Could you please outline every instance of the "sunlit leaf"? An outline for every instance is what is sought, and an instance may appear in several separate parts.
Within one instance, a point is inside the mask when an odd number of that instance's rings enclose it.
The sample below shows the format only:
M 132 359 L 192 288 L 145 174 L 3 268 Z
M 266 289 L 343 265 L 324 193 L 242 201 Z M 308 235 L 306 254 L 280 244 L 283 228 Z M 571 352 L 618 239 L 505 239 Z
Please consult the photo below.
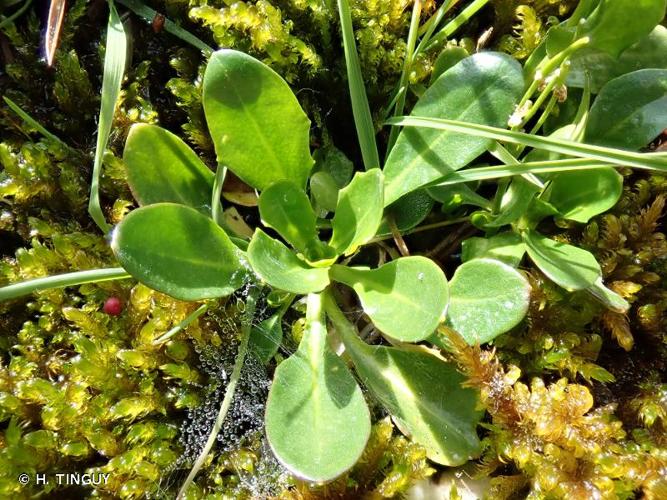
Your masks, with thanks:
M 270 237 L 261 230 L 257 229 L 248 248 L 248 258 L 253 269 L 259 276 L 273 287 L 294 293 L 302 294 L 321 291 L 329 284 L 328 268 L 315 268 L 298 258 L 296 254 L 279 241 Z
M 203 92 L 203 103 L 207 122 L 215 147 L 219 162 L 227 166 L 239 177 L 251 186 L 261 190 L 280 180 L 290 180 L 303 189 L 313 164 L 309 148 L 309 137 L 310 123 L 287 83 L 269 67 L 249 55 L 232 50 L 224 49 L 214 53 L 209 60 L 204 77 Z
M 335 478 L 354 465 L 363 451 L 370 433 L 370 415 L 359 386 L 343 361 L 331 351 L 327 344 L 326 322 L 320 307 L 321 298 L 317 295 L 309 295 L 307 305 L 306 328 L 297 352 L 277 366 L 268 399 L 265 418 L 266 434 L 276 458 L 294 475 L 312 481 L 327 481 Z
M 295 248 L 301 252 L 306 252 L 307 248 L 317 239 L 316 216 L 304 191 L 290 181 L 280 181 L 273 184 L 263 191 L 259 199 L 259 210 L 262 221 L 265 225 L 274 229 Z
M 240 252 L 230 240 L 226 233 L 212 219 L 189 207 L 170 203 L 159 203 L 140 208 L 128 214 L 114 230 L 111 246 L 116 257 L 128 273 L 149 287 L 182 300 L 197 300 L 229 295 L 242 285 L 247 274 L 239 259 Z
M 471 345 L 488 342 L 499 335 L 509 331 L 523 319 L 528 310 L 531 288 L 526 278 L 517 270 L 497 260 L 485 259 L 472 259 L 459 266 L 450 282 L 450 299 L 447 314 L 447 323 L 459 333 Z
M 433 117 L 504 127 L 524 89 L 523 73 L 519 64 L 509 56 L 497 53 L 485 52 L 466 58 L 441 75 L 413 107 L 412 116 Z M 409 129 L 402 131 L 386 162 L 384 170 L 386 180 L 385 193 L 385 205 L 389 205 L 402 196 L 465 166 L 486 150 L 491 142 L 485 138 L 425 129 Z
M 356 174 L 348 186 L 342 189 L 339 193 L 335 214 L 332 223 L 333 232 L 330 244 L 340 254 L 351 255 L 361 245 L 365 243 L 375 235 L 383 215 L 383 175 L 379 169 L 371 169 L 370 171 Z
M 346 267 L 335 264 L 331 269 L 331 276 L 333 280 L 346 284 L 354 289 L 359 298 L 365 313 L 370 317 L 376 327 L 389 336 L 402 341 L 415 342 L 422 340 L 433 332 L 443 317 L 448 299 L 448 288 L 445 276 L 441 269 L 430 259 L 415 256 L 400 258 L 373 270 Z

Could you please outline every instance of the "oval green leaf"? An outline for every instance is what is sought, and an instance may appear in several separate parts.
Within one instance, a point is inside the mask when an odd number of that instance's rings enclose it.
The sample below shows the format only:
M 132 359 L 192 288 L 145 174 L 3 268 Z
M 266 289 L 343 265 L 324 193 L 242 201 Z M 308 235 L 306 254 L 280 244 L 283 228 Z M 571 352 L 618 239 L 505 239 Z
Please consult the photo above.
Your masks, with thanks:
M 519 266 L 522 259 L 526 251 L 525 245 L 519 235 L 513 232 L 505 232 L 487 238 L 477 237 L 467 238 L 462 244 L 462 261 L 465 262 L 478 258 L 489 258 L 501 261 L 515 268 Z
M 485 52 L 464 59 L 441 75 L 431 87 L 427 90 L 413 109 L 412 116 L 418 116 L 451 119 L 506 128 L 507 121 L 524 90 L 524 81 L 521 67 L 513 58 L 499 53 Z M 433 182 L 466 165 L 486 150 L 492 141 L 484 138 L 430 129 L 409 127 L 402 131 L 386 162 L 384 170 L 386 183 L 385 188 L 385 205 L 389 205 L 405 194 Z
M 574 246 L 552 240 L 533 231 L 527 231 L 523 235 L 529 257 L 546 276 L 554 282 L 567 290 L 580 290 L 588 288 L 595 284 L 601 276 L 601 269 L 595 258 L 590 252 Z
M 371 239 L 375 235 L 383 215 L 383 173 L 378 169 L 373 169 L 367 172 L 357 172 L 349 185 L 340 190 L 334 218 L 332 222 L 333 233 L 329 245 L 335 249 L 340 254 L 350 255 L 356 251 L 358 247 Z
M 293 252 L 280 242 L 270 237 L 261 230 L 257 228 L 248 248 L 248 259 L 254 271 L 265 281 L 273 287 L 293 293 L 303 294 L 322 291 L 329 283 L 328 268 L 313 268 L 298 258 Z
M 664 18 L 667 5 L 667 0 L 601 0 L 596 8 L 580 29 L 580 33 L 590 37 L 592 47 L 602 50 L 617 58 L 621 52 L 651 32 Z
M 286 82 L 276 73 L 266 65 L 246 54 L 232 50 L 224 49 L 216 52 L 211 56 L 205 72 L 203 88 L 203 104 L 209 129 L 214 143 L 219 162 L 227 166 L 246 183 L 262 191 L 279 180 L 290 180 L 300 187 L 305 188 L 307 177 L 314 163 L 309 151 L 309 136 L 310 122 Z
M 615 205 L 620 198 L 623 187 L 623 178 L 614 168 L 600 169 L 559 174 L 553 177 L 549 190 L 550 194 L 549 201 L 559 212 L 562 217 L 579 222 L 586 223 L 593 217 L 607 211 Z
M 214 179 L 214 175 L 187 144 L 174 134 L 156 125 L 144 124 L 136 124 L 131 127 L 124 149 L 123 160 L 127 169 L 128 184 L 136 200 L 142 205 L 147 205 L 164 202 L 171 202 L 189 206 L 207 214 L 211 213 L 211 199 Z
M 626 149 L 636 151 L 645 147 L 665 129 L 667 122 L 667 70 L 653 69 L 646 69 L 627 74 L 613 80 L 604 86 L 591 108 L 585 134 L 586 142 L 599 145 Z
M 308 298 L 307 321 L 303 338 L 296 353 L 277 367 L 268 398 L 265 419 L 267 438 L 276 457 L 290 472 L 303 479 L 319 482 L 332 480 L 353 466 L 362 454 L 370 433 L 370 416 L 360 388 L 345 364 L 327 345 L 325 320 L 321 311 L 320 296 L 310 294 Z
M 147 286 L 181 300 L 198 300 L 229 295 L 242 285 L 247 273 L 240 260 L 241 251 L 236 248 L 224 231 L 210 218 L 189 207 L 170 203 L 159 203 L 134 210 L 122 220 L 113 233 L 111 247 L 116 257 L 128 273 Z
M 448 302 L 448 287 L 446 277 L 440 268 L 432 261 L 424 257 L 413 256 L 401 258 L 388 263 L 374 270 L 367 270 L 334 265 L 331 269 L 331 278 L 352 287 L 358 295 L 364 311 L 370 318 L 376 327 L 391 337 L 406 342 L 417 342 L 431 335 L 443 317 Z
M 474 259 L 459 266 L 450 282 L 450 298 L 447 316 L 447 323 L 464 337 L 470 345 L 485 343 L 510 330 L 524 318 L 529 306 L 531 287 L 526 278 L 517 270 L 497 260 L 489 259 Z
M 389 412 L 403 432 L 426 449 L 428 458 L 440 464 L 454 466 L 462 464 L 479 454 L 481 448 L 475 427 L 483 414 L 476 409 L 478 399 L 476 391 L 461 387 L 466 378 L 450 364 L 424 350 L 416 348 L 408 349 L 366 345 L 358 337 L 354 329 L 327 295 L 327 312 L 341 337 L 363 383 Z
M 571 59 L 571 67 L 568 74 L 567 85 L 571 87 L 585 88 L 587 73 L 590 79 L 591 92 L 596 95 L 605 84 L 611 80 L 620 76 L 637 70 L 654 68 L 661 69 L 667 69 L 667 29 L 659 24 L 648 36 L 644 37 L 635 44 L 624 51 L 619 58 L 615 58 L 605 52 L 591 48 L 586 48 L 577 52 Z
M 265 225 L 274 229 L 297 250 L 305 253 L 307 248 L 317 239 L 316 217 L 306 193 L 291 181 L 280 181 L 273 184 L 263 191 L 259 199 L 259 210 L 262 221 Z

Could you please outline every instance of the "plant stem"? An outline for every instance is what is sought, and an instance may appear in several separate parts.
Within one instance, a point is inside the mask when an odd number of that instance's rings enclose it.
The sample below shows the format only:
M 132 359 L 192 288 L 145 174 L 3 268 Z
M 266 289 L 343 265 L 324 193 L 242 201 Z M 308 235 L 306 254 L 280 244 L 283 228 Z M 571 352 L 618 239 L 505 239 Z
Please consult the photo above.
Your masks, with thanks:
M 223 226 L 222 211 L 221 196 L 225 178 L 227 173 L 227 167 L 221 164 L 218 164 L 216 171 L 213 188 L 211 205 L 212 209 L 212 218 L 218 225 Z
M 399 116 L 403 114 L 409 81 L 409 74 L 413 64 L 416 41 L 419 28 L 419 23 L 421 16 L 421 0 L 414 0 L 413 8 L 406 49 L 406 53 L 399 83 L 399 93 L 394 112 L 394 116 Z M 388 156 L 396 141 L 399 131 L 399 127 L 392 127 L 391 129 L 386 152 L 386 156 Z
M 368 349 L 368 345 L 360 339 L 355 328 L 345 316 L 334 299 L 331 291 L 327 289 L 321 294 L 323 299 L 324 309 L 336 332 L 339 336 L 345 346 L 349 350 L 354 349 L 363 351 Z
M 208 304 L 203 304 L 179 323 L 157 339 L 152 342 L 154 346 L 160 345 L 168 340 L 176 334 L 188 326 L 199 317 L 206 312 L 208 308 Z
M 20 297 L 34 292 L 51 288 L 58 288 L 77 285 L 121 279 L 126 279 L 131 277 L 124 269 L 120 268 L 95 269 L 33 279 L 0 288 L 0 301 L 3 301 Z
M 450 37 L 454 33 L 470 19 L 475 14 L 491 0 L 475 0 L 457 16 L 443 27 L 443 29 L 438 32 L 425 47 L 424 50 L 428 50 Z
M 578 50 L 590 44 L 590 37 L 582 37 L 574 42 L 565 49 L 549 59 L 545 57 L 537 67 L 534 79 L 517 106 L 517 110 L 523 108 L 535 92 L 539 87 L 543 79 L 547 77 L 569 57 Z M 516 126 L 513 130 L 518 129 Z
M 426 225 L 420 226 L 416 228 L 402 233 L 404 235 L 409 235 L 427 231 L 440 228 L 458 224 L 469 221 L 469 216 L 443 221 Z M 393 239 L 393 235 L 386 235 L 388 236 L 377 237 L 370 240 L 365 244 L 368 245 L 388 240 Z
M 200 470 L 213 446 L 221 429 L 233 400 L 236 388 L 240 377 L 247 351 L 249 339 L 255 312 L 256 302 L 260 290 L 252 288 L 245 301 L 245 318 L 241 335 L 240 343 L 238 352 L 230 379 L 217 417 L 208 439 L 181 488 L 178 493 L 177 500 L 182 500 L 190 485 Z
M 0 29 L 4 28 L 11 23 L 25 12 L 31 4 L 33 0 L 26 0 L 26 2 L 15 12 L 11 15 L 4 19 L 0 20 Z
M 164 25 L 164 29 L 168 32 L 202 51 L 206 56 L 210 56 L 215 50 L 201 40 L 169 19 L 165 19 Z M 158 12 L 138 0 L 116 0 L 121 4 L 128 8 L 147 22 L 152 23 Z

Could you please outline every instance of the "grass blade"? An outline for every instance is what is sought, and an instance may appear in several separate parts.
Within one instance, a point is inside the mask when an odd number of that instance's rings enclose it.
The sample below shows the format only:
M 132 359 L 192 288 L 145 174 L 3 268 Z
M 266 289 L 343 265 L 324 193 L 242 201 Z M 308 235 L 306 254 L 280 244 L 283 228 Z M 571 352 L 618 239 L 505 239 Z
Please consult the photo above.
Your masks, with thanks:
M 394 112 L 394 116 L 399 116 L 403 114 L 407 92 L 409 84 L 409 74 L 414 60 L 415 48 L 421 15 L 421 0 L 414 0 L 414 2 L 407 42 L 405 58 L 399 82 L 399 91 Z M 389 154 L 397 139 L 399 131 L 399 127 L 392 127 L 387 145 L 386 158 Z
M 467 22 L 483 7 L 491 0 L 475 0 L 457 16 L 443 27 L 427 44 L 424 50 L 428 50 L 435 46 L 439 43 L 446 40 L 462 26 Z
M 354 119 L 364 164 L 366 170 L 381 167 L 375 137 L 375 132 L 364 84 L 354 36 L 350 9 L 348 0 L 338 0 L 338 7 L 341 25 L 346 65 Z
M 616 165 L 648 170 L 667 171 L 667 158 L 663 155 L 648 153 L 644 154 L 631 152 L 548 137 L 537 136 L 484 125 L 452 120 L 420 117 L 400 117 L 389 119 L 386 123 L 392 125 L 433 128 L 477 136 L 543 150 Z
M 98 131 L 88 211 L 92 218 L 105 234 L 111 229 L 104 217 L 100 204 L 99 193 L 99 182 L 103 157 L 107 144 L 113 120 L 116 104 L 120 91 L 126 62 L 127 40 L 123 26 L 112 0 L 108 0 L 110 10 L 106 42 L 100 113 L 98 121 Z
M 165 18 L 164 25 L 164 30 L 186 42 L 203 52 L 207 57 L 214 52 L 214 49 L 170 19 Z M 128 8 L 148 23 L 152 23 L 155 18 L 159 13 L 139 0 L 116 0 L 121 4 Z
M 13 284 L 0 288 L 0 302 L 20 297 L 34 292 L 52 288 L 56 288 L 121 279 L 125 279 L 131 277 L 122 267 L 115 268 L 97 269 L 75 272 L 40 278 L 25 281 Z
M 66 143 L 50 132 L 37 121 L 22 109 L 13 101 L 9 97 L 3 96 L 5 102 L 11 110 L 15 112 L 20 118 L 47 139 L 56 143 L 68 149 L 70 148 Z

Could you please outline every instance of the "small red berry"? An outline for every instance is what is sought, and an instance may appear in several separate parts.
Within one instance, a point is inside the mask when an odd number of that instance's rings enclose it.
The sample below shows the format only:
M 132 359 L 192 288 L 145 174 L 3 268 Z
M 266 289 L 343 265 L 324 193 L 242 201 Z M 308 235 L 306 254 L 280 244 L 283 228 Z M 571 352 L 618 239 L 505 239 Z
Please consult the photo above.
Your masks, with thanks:
M 105 302 L 103 308 L 104 312 L 110 315 L 115 316 L 120 315 L 123 309 L 122 304 L 119 298 L 115 297 L 109 297 Z

